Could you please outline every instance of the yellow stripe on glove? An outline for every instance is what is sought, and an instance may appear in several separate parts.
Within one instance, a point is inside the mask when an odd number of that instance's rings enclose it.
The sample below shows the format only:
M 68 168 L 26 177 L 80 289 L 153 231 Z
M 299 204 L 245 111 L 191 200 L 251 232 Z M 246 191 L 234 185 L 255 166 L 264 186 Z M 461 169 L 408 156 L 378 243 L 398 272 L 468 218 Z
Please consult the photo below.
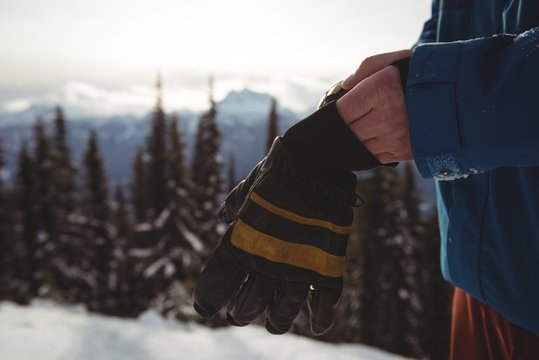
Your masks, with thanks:
M 238 219 L 234 227 L 231 237 L 232 244 L 238 248 L 248 253 L 262 257 L 273 262 L 282 263 L 314 271 L 322 275 L 330 277 L 338 277 L 343 276 L 345 257 L 332 255 L 316 247 L 308 245 L 287 242 L 277 238 L 258 231 L 242 221 Z
M 329 221 L 302 216 L 287 210 L 279 207 L 269 202 L 261 197 L 256 193 L 254 192 L 249 196 L 252 201 L 268 211 L 274 214 L 295 222 L 305 225 L 309 225 L 321 227 L 339 234 L 346 235 L 351 234 L 351 227 L 337 225 Z

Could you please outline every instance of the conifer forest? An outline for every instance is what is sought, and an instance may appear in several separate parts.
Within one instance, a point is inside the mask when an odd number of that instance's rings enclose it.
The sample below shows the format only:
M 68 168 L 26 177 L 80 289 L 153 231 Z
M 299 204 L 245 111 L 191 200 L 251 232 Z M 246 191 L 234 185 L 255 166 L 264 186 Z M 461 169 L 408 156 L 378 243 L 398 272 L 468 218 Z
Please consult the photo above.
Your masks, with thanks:
M 221 133 L 215 118 L 220 110 L 211 96 L 206 110 L 199 116 L 191 156 L 187 156 L 179 117 L 164 111 L 159 94 L 151 116 L 150 131 L 144 144 L 132 159 L 125 159 L 132 167 L 131 180 L 110 186 L 106 171 L 107 154 L 100 151 L 100 140 L 96 132 L 89 131 L 84 155 L 80 162 L 75 162 L 68 144 L 69 122 L 60 106 L 56 107 L 52 122 L 37 118 L 31 136 L 23 141 L 18 153 L 15 181 L 0 183 L 0 299 L 26 304 L 36 298 L 46 298 L 62 304 L 83 304 L 92 312 L 122 317 L 136 317 L 147 309 L 155 309 L 165 316 L 183 321 L 195 321 L 211 327 L 227 326 L 222 316 L 207 320 L 197 316 L 192 307 L 192 293 L 197 277 L 224 230 L 224 225 L 218 223 L 215 215 L 225 194 L 247 174 L 236 174 L 233 154 L 228 154 L 230 167 L 224 172 L 220 150 Z M 416 173 L 413 162 L 395 167 L 384 167 L 358 174 L 357 192 L 364 201 L 356 210 L 353 233 L 349 243 L 344 292 L 337 310 L 336 326 L 319 340 L 324 341 L 362 343 L 407 356 L 429 359 L 444 359 L 448 352 L 451 288 L 441 277 L 439 259 L 439 239 L 436 215 L 423 209 L 416 185 Z M 277 101 L 273 100 L 268 113 L 267 138 L 259 141 L 266 148 L 278 134 Z M 291 331 L 309 337 L 307 318 L 302 311 Z M 0 133 L 0 171 L 4 163 L 2 137 Z

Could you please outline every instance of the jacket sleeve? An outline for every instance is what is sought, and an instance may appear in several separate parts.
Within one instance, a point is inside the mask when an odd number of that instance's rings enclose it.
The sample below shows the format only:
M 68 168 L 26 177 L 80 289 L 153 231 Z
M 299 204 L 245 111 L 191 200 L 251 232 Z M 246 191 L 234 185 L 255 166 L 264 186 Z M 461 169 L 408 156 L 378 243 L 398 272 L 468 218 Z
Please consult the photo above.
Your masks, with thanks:
M 411 57 L 406 93 L 406 103 L 409 117 L 412 148 L 417 167 L 424 177 L 433 177 L 439 180 L 451 180 L 503 166 L 525 167 L 539 165 L 539 28 L 534 28 L 518 36 L 510 35 L 497 35 L 493 37 L 447 43 L 427 43 L 416 46 Z

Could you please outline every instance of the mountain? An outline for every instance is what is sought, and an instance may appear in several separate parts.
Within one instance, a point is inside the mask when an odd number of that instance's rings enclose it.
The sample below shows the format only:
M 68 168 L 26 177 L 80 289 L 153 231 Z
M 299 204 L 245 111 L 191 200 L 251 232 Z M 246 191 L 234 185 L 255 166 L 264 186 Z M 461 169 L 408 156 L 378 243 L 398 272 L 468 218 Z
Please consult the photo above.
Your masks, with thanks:
M 267 120 L 270 111 L 271 95 L 245 90 L 230 92 L 217 106 L 218 115 L 217 120 L 222 136 L 221 152 L 226 170 L 228 166 L 227 162 L 232 153 L 236 159 L 236 173 L 238 178 L 246 176 L 249 171 L 265 154 Z M 102 152 L 105 158 L 109 177 L 113 183 L 123 182 L 127 183 L 131 177 L 131 166 L 136 150 L 145 143 L 149 130 L 150 114 L 143 116 L 130 115 L 109 117 L 70 117 L 71 109 L 65 109 L 68 121 L 69 141 L 75 162 L 80 163 L 90 128 L 96 129 Z M 33 125 L 37 117 L 41 117 L 50 131 L 52 131 L 53 108 L 39 105 L 17 113 L 0 113 L 0 128 L 7 164 L 2 176 L 9 181 L 13 179 L 16 167 L 17 155 L 22 142 L 26 140 L 31 144 Z M 178 115 L 183 136 L 187 146 L 186 153 L 190 156 L 200 113 L 181 111 Z M 280 119 L 280 129 L 285 130 L 299 120 L 298 116 L 288 109 L 280 107 L 278 111 Z
M 223 136 L 221 154 L 226 162 L 232 153 L 236 160 L 236 173 L 239 179 L 245 177 L 252 168 L 264 157 L 266 150 L 267 123 L 271 105 L 271 96 L 264 94 L 257 93 L 246 89 L 240 92 L 231 92 L 219 103 L 217 121 Z M 279 119 L 279 129 L 281 134 L 300 119 L 296 114 L 286 108 L 278 107 Z

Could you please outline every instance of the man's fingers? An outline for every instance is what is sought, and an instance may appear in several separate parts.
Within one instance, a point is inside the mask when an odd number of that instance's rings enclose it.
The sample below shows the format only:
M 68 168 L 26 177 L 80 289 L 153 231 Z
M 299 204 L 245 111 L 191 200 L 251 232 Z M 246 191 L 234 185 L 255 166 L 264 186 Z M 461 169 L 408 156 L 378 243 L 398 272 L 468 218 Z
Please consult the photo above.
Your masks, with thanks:
M 367 95 L 367 85 L 364 83 L 368 81 L 368 78 L 367 80 L 358 85 L 338 100 L 336 104 L 339 113 L 344 122 L 348 125 L 369 113 L 375 106 L 375 100 L 371 96 Z
M 273 334 L 281 334 L 285 333 L 289 330 L 292 323 L 297 316 L 306 298 L 309 291 L 309 285 L 305 283 L 284 282 L 276 294 L 274 302 L 270 307 L 266 315 L 266 329 Z
M 376 55 L 366 58 L 361 64 L 357 70 L 341 83 L 344 89 L 349 90 L 355 87 L 360 82 L 370 76 L 395 62 L 396 61 L 411 56 L 411 49 L 405 49 L 398 51 Z
M 277 285 L 277 280 L 271 278 L 260 273 L 253 273 L 249 275 L 248 280 L 244 283 L 241 289 L 229 305 L 227 313 L 227 320 L 230 325 L 240 326 L 244 326 L 255 320 L 257 316 L 263 312 L 269 304 L 272 298 Z
M 331 329 L 334 324 L 335 318 L 335 308 L 339 300 L 342 289 L 342 282 L 337 282 L 332 288 L 320 287 L 310 291 L 308 305 L 309 303 L 309 308 L 311 327 L 312 333 L 316 336 L 320 336 L 326 334 Z
M 404 99 L 398 70 L 394 67 L 387 67 L 362 81 L 346 94 L 337 101 L 337 108 L 345 123 L 349 124 L 361 118 L 375 109 L 385 108 L 394 111 L 401 112 L 405 111 Z
M 221 244 L 216 249 L 201 274 L 194 291 L 194 309 L 201 315 L 205 317 L 210 317 L 214 315 L 227 303 L 240 287 L 246 278 L 246 272 L 238 261 L 230 251 L 230 247 L 225 244 Z M 224 237 L 230 236 L 231 229 L 229 228 Z M 223 241 L 229 241 L 226 237 Z
M 374 138 L 379 137 L 381 130 L 383 130 L 383 124 L 379 119 L 379 110 L 374 110 L 361 118 L 347 125 L 350 129 L 361 142 L 365 145 L 368 141 L 372 141 Z

